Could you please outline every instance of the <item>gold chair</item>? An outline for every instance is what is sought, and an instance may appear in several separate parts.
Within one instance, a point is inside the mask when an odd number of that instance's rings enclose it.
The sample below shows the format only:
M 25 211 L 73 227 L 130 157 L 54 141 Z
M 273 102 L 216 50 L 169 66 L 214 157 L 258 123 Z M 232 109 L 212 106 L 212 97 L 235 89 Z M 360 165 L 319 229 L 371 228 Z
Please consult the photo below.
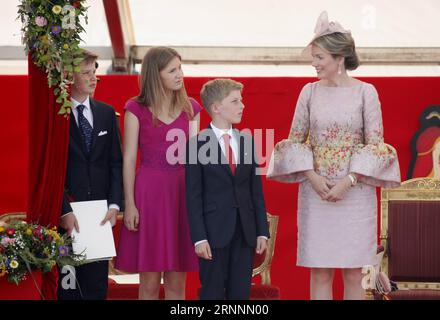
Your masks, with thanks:
M 270 238 L 269 237 L 266 251 L 261 255 L 255 255 L 252 275 L 253 281 L 251 289 L 251 300 L 280 300 L 280 291 L 279 287 L 272 285 L 270 274 L 271 265 L 274 253 L 277 231 L 279 216 L 273 215 L 267 213 L 267 217 L 268 221 Z M 259 275 L 261 278 L 261 284 L 254 283 L 254 278 Z
M 26 213 L 24 212 L 10 212 L 8 213 L 0 214 L 0 221 L 6 223 L 6 224 L 14 220 L 25 220 L 26 218 Z
M 261 276 L 261 284 L 267 285 L 271 285 L 270 270 L 271 264 L 274 252 L 279 217 L 271 214 L 267 213 L 267 217 L 269 226 L 269 231 L 270 237 L 268 241 L 267 249 L 264 254 L 262 260 L 261 257 L 254 260 L 254 267 L 252 277 L 259 275 Z
M 440 299 L 440 180 L 429 178 L 417 178 L 403 182 L 399 189 L 381 189 L 381 243 L 385 249 L 385 253 L 381 268 L 391 280 L 396 282 L 399 289 L 390 294 L 391 299 Z

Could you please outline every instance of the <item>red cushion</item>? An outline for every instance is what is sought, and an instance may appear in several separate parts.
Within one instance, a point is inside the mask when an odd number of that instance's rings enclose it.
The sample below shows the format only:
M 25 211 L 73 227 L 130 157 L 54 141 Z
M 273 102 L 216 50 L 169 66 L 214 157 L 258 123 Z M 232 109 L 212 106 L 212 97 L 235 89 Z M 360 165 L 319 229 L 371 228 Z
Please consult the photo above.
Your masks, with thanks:
M 260 266 L 264 261 L 266 254 L 267 250 L 265 250 L 263 254 L 256 254 L 254 255 L 253 266 L 254 269 Z
M 138 299 L 138 295 L 139 285 L 137 284 L 118 284 L 112 280 L 110 278 L 109 280 L 108 289 L 107 300 L 136 300 Z
M 250 299 L 253 300 L 280 300 L 280 288 L 276 286 L 270 285 L 252 284 L 251 291 L 251 295 Z
M 389 297 L 393 300 L 440 300 L 440 290 L 420 289 L 413 289 L 409 290 L 398 290 L 389 294 Z

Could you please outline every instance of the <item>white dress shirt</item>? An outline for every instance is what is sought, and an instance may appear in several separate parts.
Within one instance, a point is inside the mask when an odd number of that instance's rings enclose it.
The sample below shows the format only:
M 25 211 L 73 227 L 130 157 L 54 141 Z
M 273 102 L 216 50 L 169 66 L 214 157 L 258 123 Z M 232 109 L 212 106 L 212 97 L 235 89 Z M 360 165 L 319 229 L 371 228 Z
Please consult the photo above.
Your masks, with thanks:
M 83 111 L 83 114 L 93 128 L 93 116 L 90 105 L 90 99 L 88 96 L 85 101 L 81 103 L 72 98 L 71 99 L 71 100 L 73 104 L 72 108 L 72 112 L 75 118 L 76 123 L 78 126 L 79 128 L 78 121 L 78 112 L 77 107 L 80 105 L 84 105 L 85 107 Z
M 221 129 L 217 128 L 211 121 L 210 125 L 219 142 L 222 151 L 226 158 L 225 145 L 225 144 L 223 136 L 226 132 L 230 137 L 230 145 L 232 149 L 236 165 L 237 164 L 239 163 L 238 144 L 238 138 L 235 133 L 232 127 L 226 130 L 227 129 Z M 197 245 L 208 241 L 209 240 L 205 239 L 199 241 L 194 244 L 194 246 L 198 246 Z M 267 240 L 268 238 L 265 236 L 258 236 Z
M 238 165 L 238 143 L 237 138 L 232 128 L 232 127 L 226 130 L 225 129 L 221 129 L 217 128 L 211 121 L 210 125 L 218 140 L 222 151 L 226 158 L 225 145 L 223 134 L 228 134 L 230 137 L 230 145 L 232 149 L 236 165 L 237 163 Z

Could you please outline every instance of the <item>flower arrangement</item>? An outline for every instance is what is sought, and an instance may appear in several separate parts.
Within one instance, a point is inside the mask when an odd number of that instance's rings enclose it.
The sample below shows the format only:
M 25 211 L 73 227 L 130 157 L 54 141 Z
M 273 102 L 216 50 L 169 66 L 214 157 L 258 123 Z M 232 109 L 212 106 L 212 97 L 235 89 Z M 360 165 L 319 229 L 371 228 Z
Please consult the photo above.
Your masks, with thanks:
M 69 87 L 73 82 L 73 72 L 79 72 L 79 65 L 82 60 L 79 45 L 81 39 L 79 34 L 85 30 L 80 23 L 80 17 L 84 15 L 87 24 L 87 9 L 83 4 L 85 0 L 21 0 L 21 3 L 18 7 L 18 13 L 22 23 L 22 41 L 25 46 L 26 53 L 31 54 L 32 60 L 36 65 L 47 73 L 49 87 L 55 86 L 54 93 L 57 98 L 56 102 L 62 104 L 58 114 L 66 116 L 70 113 L 71 104 L 68 91 Z
M 65 235 L 61 236 L 57 231 L 56 227 L 51 228 L 47 228 L 37 224 L 33 224 L 22 221 L 13 221 L 8 224 L 0 224 L 0 278 L 7 275 L 8 281 L 18 284 L 28 276 L 29 272 L 36 270 L 43 272 L 50 272 L 55 265 L 62 267 L 66 265 L 78 266 L 84 261 L 84 256 L 75 254 L 70 250 L 72 241 L 72 237 Z

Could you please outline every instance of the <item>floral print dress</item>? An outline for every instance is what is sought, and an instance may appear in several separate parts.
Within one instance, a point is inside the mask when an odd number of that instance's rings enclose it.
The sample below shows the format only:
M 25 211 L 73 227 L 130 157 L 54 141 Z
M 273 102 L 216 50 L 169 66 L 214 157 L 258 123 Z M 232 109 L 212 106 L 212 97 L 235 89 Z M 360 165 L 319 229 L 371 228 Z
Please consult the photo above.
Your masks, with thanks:
M 400 171 L 396 152 L 393 147 L 384 143 L 381 109 L 377 92 L 373 85 L 363 82 L 350 87 L 328 87 L 317 82 L 307 84 L 301 92 L 297 104 L 289 137 L 282 141 L 272 156 L 267 179 L 290 183 L 300 182 L 298 201 L 298 238 L 297 265 L 308 267 L 335 268 L 354 268 L 374 264 L 377 246 L 377 210 L 376 187 L 396 187 L 400 185 Z M 347 192 L 343 200 L 336 202 L 322 201 L 302 172 L 312 170 L 335 183 L 351 172 L 360 175 L 358 183 Z

